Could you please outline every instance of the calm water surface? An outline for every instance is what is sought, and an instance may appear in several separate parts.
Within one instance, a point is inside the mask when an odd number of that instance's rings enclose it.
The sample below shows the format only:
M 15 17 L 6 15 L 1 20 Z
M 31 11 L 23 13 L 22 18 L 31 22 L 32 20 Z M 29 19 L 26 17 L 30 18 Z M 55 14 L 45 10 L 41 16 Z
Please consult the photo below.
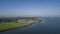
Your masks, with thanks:
M 45 23 L 43 24 L 36 23 L 24 28 L 11 30 L 3 32 L 0 32 L 0 34 L 60 34 L 60 18 L 58 17 L 51 17 L 49 18 L 44 18 Z

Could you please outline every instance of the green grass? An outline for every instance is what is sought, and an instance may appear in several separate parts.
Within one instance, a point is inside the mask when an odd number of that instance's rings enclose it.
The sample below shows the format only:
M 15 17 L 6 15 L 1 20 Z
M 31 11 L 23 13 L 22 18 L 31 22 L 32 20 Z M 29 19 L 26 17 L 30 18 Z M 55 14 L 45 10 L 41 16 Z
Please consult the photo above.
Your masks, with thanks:
M 16 28 L 20 28 L 31 24 L 37 22 L 35 21 L 26 21 L 24 22 L 17 23 L 15 22 L 10 22 L 0 23 L 0 31 L 4 31 L 10 29 Z
M 28 22 L 17 23 L 13 22 L 7 23 L 0 23 L 0 31 L 8 30 L 9 29 L 21 27 L 31 24 L 31 22 L 30 22 L 26 21 Z

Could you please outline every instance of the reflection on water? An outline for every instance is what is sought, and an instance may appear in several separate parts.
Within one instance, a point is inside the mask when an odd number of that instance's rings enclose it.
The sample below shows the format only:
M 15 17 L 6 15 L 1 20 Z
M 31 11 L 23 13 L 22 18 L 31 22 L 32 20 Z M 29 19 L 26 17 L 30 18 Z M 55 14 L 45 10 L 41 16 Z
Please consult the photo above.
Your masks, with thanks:
M 0 34 L 60 34 L 60 18 L 55 18 L 57 17 L 53 18 L 44 18 L 45 22 L 46 23 L 42 24 L 36 23 L 24 28 L 11 30 L 4 32 L 0 32 Z

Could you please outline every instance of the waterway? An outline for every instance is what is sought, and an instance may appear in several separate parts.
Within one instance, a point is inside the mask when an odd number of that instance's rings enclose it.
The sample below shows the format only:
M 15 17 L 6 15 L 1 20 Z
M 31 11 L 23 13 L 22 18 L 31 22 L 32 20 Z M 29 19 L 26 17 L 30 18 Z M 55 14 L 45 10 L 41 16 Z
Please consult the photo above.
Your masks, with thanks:
M 60 17 L 48 17 L 44 18 L 44 20 L 46 22 L 42 23 L 35 23 L 29 26 L 22 28 L 15 29 L 3 32 L 0 32 L 0 34 L 60 34 Z

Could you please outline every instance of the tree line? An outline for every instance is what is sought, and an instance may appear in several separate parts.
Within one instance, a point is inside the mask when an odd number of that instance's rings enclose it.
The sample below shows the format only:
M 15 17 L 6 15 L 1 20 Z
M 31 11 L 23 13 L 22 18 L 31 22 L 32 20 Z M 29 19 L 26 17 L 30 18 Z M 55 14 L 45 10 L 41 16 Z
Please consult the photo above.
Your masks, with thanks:
M 0 19 L 0 22 L 16 22 L 16 19 Z

